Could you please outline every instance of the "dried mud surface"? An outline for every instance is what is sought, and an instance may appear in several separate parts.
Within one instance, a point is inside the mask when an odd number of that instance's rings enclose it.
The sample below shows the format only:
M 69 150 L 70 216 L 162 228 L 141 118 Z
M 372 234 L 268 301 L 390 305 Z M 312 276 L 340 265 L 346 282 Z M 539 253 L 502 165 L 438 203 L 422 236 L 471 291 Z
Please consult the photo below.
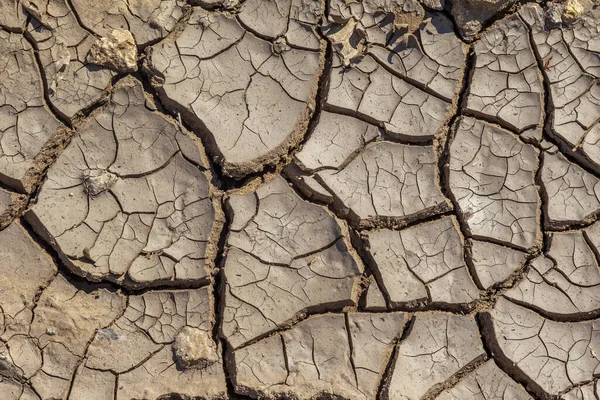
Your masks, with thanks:
M 0 398 L 8 400 L 189 400 L 193 399 L 600 400 L 600 5 L 592 1 L 427 0 L 0 0 Z

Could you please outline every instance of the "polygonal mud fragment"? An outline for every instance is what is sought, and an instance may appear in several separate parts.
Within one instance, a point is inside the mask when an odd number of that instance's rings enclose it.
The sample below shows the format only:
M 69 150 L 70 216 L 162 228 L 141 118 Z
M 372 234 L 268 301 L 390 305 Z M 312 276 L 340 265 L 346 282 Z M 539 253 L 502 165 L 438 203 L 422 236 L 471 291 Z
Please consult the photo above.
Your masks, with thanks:
M 430 141 L 440 131 L 444 128 L 444 124 L 449 120 L 452 114 L 451 104 L 444 100 L 420 89 L 388 71 L 369 55 L 349 69 L 344 67 L 339 56 L 334 55 L 326 104 L 328 109 L 352 115 L 382 125 L 392 137 L 419 142 Z
M 462 117 L 454 127 L 456 133 L 450 145 L 449 182 L 451 191 L 458 204 L 465 223 L 473 237 L 489 238 L 526 249 L 536 246 L 540 233 L 539 196 L 534 180 L 538 166 L 537 151 L 533 146 L 523 143 L 509 132 L 471 118 Z
M 374 276 L 371 276 L 369 280 L 369 285 L 367 291 L 365 302 L 365 309 L 371 311 L 377 311 L 386 310 L 387 306 L 385 298 L 378 285 Z
M 506 292 L 505 296 L 518 303 L 527 305 L 546 315 L 562 317 L 566 316 L 581 317 L 592 314 L 596 315 L 600 309 L 600 272 L 595 254 L 598 250 L 589 246 L 584 233 L 579 230 L 569 232 L 553 232 L 549 238 L 549 247 L 546 253 L 547 257 L 541 256 L 532 261 L 528 274 L 517 286 Z
M 343 66 L 353 68 L 366 52 L 381 65 L 409 83 L 449 102 L 453 102 L 460 88 L 464 67 L 466 48 L 454 34 L 452 23 L 446 16 L 438 13 L 427 14 L 416 0 L 373 1 L 369 0 L 354 3 L 335 0 L 330 2 L 329 18 L 332 23 L 325 28 L 325 32 L 334 44 L 333 48 Z M 338 72 L 352 74 L 350 70 L 343 68 Z
M 398 353 L 389 387 L 389 399 L 419 399 L 435 390 L 449 378 L 470 364 L 482 359 L 485 355 L 475 320 L 471 317 L 441 313 L 421 314 L 416 317 L 410 333 L 399 345 Z
M 165 37 L 174 29 L 177 23 L 184 16 L 184 2 L 180 0 L 114 0 L 91 2 L 83 0 L 72 0 L 71 4 L 84 26 L 99 36 L 105 36 L 116 29 L 126 29 L 130 31 L 139 45 L 144 46 L 152 42 Z
M 24 8 L 21 6 L 21 2 L 17 0 L 0 0 L 0 27 L 10 31 L 19 31 L 23 30 L 26 21 L 27 15 Z
M 402 28 L 398 26 L 396 32 L 385 42 L 378 42 L 373 44 L 368 51 L 378 62 L 415 86 L 421 88 L 442 99 L 452 103 L 456 100 L 462 83 L 467 49 L 465 45 L 455 36 L 452 23 L 446 16 L 438 13 L 427 14 L 425 19 L 413 34 L 402 35 Z M 385 19 L 380 24 L 385 26 Z
M 587 245 L 588 245 L 595 255 L 600 251 L 600 223 L 597 222 L 592 225 L 584 229 L 584 233 L 583 234 Z
M 358 280 L 362 267 L 348 241 L 348 233 L 344 226 L 323 208 L 301 200 L 281 177 L 259 187 L 256 192 L 230 197 L 229 206 L 232 220 L 231 229 L 227 243 L 228 249 L 224 267 L 225 287 L 224 318 L 221 330 L 231 345 L 235 348 L 284 324 L 293 320 L 307 310 L 323 310 L 354 304 L 357 299 Z
M 462 400 L 466 399 L 481 400 L 530 400 L 531 398 L 527 392 L 496 365 L 491 359 L 462 379 L 456 386 L 443 392 L 435 399 L 442 400 Z
M 600 209 L 600 202 L 597 194 L 600 190 L 599 179 L 576 164 L 569 162 L 562 154 L 545 152 L 543 156 L 543 160 L 541 168 L 541 178 L 547 201 L 545 206 L 546 222 L 549 226 L 561 225 L 589 221 Z
M 281 37 L 272 43 L 245 31 L 233 16 L 196 9 L 182 32 L 174 38 L 168 39 L 149 49 L 146 66 L 161 99 L 166 106 L 178 114 L 198 132 L 205 136 L 216 161 L 222 164 L 226 173 L 237 177 L 261 170 L 268 164 L 273 164 L 301 139 L 315 106 L 317 84 L 323 65 L 323 51 L 299 49 Z M 256 13 L 270 15 L 278 6 L 275 2 L 248 2 L 243 3 L 245 8 L 255 4 Z M 311 2 L 301 3 L 308 6 Z
M 480 284 L 486 289 L 501 283 L 510 278 L 513 273 L 524 266 L 527 256 L 524 252 L 489 242 L 474 240 L 470 240 L 471 258 L 474 269 Z
M 352 161 L 365 145 L 377 139 L 380 135 L 380 130 L 375 126 L 353 117 L 326 111 L 322 111 L 319 117 L 319 121 L 301 150 L 296 154 L 293 164 L 285 169 L 285 173 L 304 194 L 311 199 L 327 203 L 334 202 L 334 197 L 319 178 L 317 172 L 327 170 L 336 170 L 342 168 Z
M 32 311 L 31 319 L 27 321 L 27 330 L 20 334 L 11 336 L 1 347 L 3 375 L 8 370 L 20 380 L 27 380 L 35 390 L 43 399 L 64 398 L 69 390 L 71 378 L 85 354 L 86 348 L 96 329 L 108 324 L 120 315 L 125 305 L 124 297 L 119 294 L 102 289 L 84 287 L 81 291 L 61 275 L 57 276 L 43 292 Z
M 33 166 L 33 160 L 47 140 L 53 135 L 60 124 L 52 115 L 44 105 L 42 82 L 31 45 L 20 35 L 8 33 L 0 30 L 0 182 L 22 191 L 30 190 L 31 183 L 25 178 L 27 170 Z
M 342 214 L 347 215 L 354 224 L 362 226 L 373 226 L 382 221 L 391 221 L 395 223 L 405 223 L 452 209 L 450 203 L 443 195 L 437 182 L 436 159 L 432 146 L 411 146 L 389 142 L 379 141 L 366 146 L 350 161 L 342 165 L 339 170 L 322 170 L 317 174 L 323 184 L 336 198 L 336 206 Z
M 85 60 L 87 53 L 96 39 L 92 34 L 80 26 L 76 17 L 65 0 L 50 0 L 46 2 L 34 0 L 40 16 L 31 20 L 28 26 L 26 34 L 35 42 L 45 77 L 45 82 L 50 101 L 59 112 L 66 118 L 71 118 L 78 112 L 99 100 L 105 89 L 109 86 L 114 73 L 108 69 L 86 64 Z
M 37 201 L 27 215 L 35 230 L 52 244 L 68 267 L 77 273 L 94 280 L 108 279 L 126 286 L 150 286 L 160 284 L 204 281 L 211 272 L 215 254 L 216 240 L 221 224 L 220 210 L 214 199 L 207 171 L 196 143 L 170 121 L 146 108 L 146 98 L 140 82 L 129 77 L 119 84 L 104 107 L 93 114 L 79 129 L 80 135 L 74 138 L 50 169 Z
M 116 383 L 116 376 L 109 372 L 94 370 L 87 368 L 82 364 L 78 369 L 73 381 L 73 384 L 68 399 L 71 400 L 98 400 L 113 399 L 114 390 Z
M 522 380 L 542 398 L 566 392 L 574 385 L 586 382 L 597 376 L 600 365 L 597 355 L 600 350 L 600 339 L 598 321 L 562 323 L 546 319 L 534 312 L 500 297 L 492 311 L 488 312 L 486 332 L 491 339 L 492 351 L 498 355 L 497 361 Z
M 494 24 L 475 45 L 475 68 L 471 78 L 466 106 L 468 110 L 484 117 L 501 123 L 519 132 L 539 126 L 542 121 L 543 107 L 543 90 L 541 77 L 534 54 L 529 42 L 529 35 L 527 27 L 516 15 L 512 15 Z
M 127 307 L 123 315 L 113 323 L 98 330 L 94 339 L 89 346 L 84 369 L 80 369 L 75 378 L 76 388 L 85 394 L 85 386 L 76 383 L 85 380 L 90 371 L 100 371 L 118 377 L 118 384 L 115 391 L 114 381 L 108 381 L 103 387 L 110 386 L 111 393 L 115 392 L 118 399 L 146 398 L 153 399 L 172 393 L 176 393 L 182 396 L 209 398 L 223 398 L 226 390 L 225 378 L 223 372 L 220 346 L 214 343 L 211 333 L 215 320 L 210 292 L 204 288 L 195 290 L 155 291 L 138 296 L 131 296 Z M 199 338 L 212 349 L 208 353 L 201 351 Z M 199 349 L 202 360 L 208 361 L 205 356 L 209 354 L 210 362 L 203 362 L 197 358 Z
M 427 14 L 416 0 L 366 1 L 359 2 L 331 1 L 329 17 L 331 23 L 324 32 L 332 39 L 334 54 L 325 108 L 353 115 L 381 125 L 394 137 L 417 142 L 429 141 L 442 130 L 454 112 L 454 107 L 461 85 L 465 66 L 466 48 L 454 34 L 451 21 L 439 13 Z
M 235 351 L 233 355 L 235 362 L 234 385 L 236 392 L 253 396 L 266 396 L 270 398 L 292 393 L 299 398 L 316 398 L 320 395 L 332 394 L 346 398 L 359 399 L 376 399 L 379 383 L 393 349 L 393 344 L 400 336 L 406 323 L 405 315 L 401 313 L 379 314 L 349 313 L 345 315 L 330 314 L 315 316 L 299 323 L 292 328 Z
M 7 340 L 15 334 L 27 333 L 35 304 L 36 293 L 48 284 L 56 274 L 57 269 L 48 255 L 28 236 L 23 227 L 19 223 L 15 222 L 0 232 L 0 291 L 2 295 L 0 306 L 0 339 Z
M 283 38 L 294 47 L 303 48 L 309 50 L 319 51 L 321 45 L 317 31 L 317 26 L 321 18 L 323 6 L 321 0 L 289 0 L 271 1 L 249 0 L 240 5 L 239 20 L 245 28 L 261 37 L 265 37 L 269 39 Z M 232 3 L 239 2 L 239 0 L 227 0 L 223 3 Z
M 597 400 L 600 396 L 600 389 L 596 381 L 592 383 L 574 388 L 561 397 L 566 400 Z
M 169 347 L 164 347 L 139 367 L 129 372 L 120 375 L 117 394 L 117 398 L 129 399 L 144 398 L 156 399 L 171 394 L 175 394 L 192 398 L 221 399 L 226 398 L 226 384 L 221 363 L 214 364 L 204 369 L 189 369 L 182 371 L 178 369 L 177 364 L 173 362 L 173 352 Z
M 34 391 L 25 385 L 19 382 L 0 376 L 0 390 L 6 400 L 40 400 L 40 396 L 36 395 Z
M 529 4 L 521 9 L 520 13 L 531 29 L 534 44 L 540 61 L 544 66 L 543 72 L 550 86 L 549 99 L 552 105 L 548 133 L 559 141 L 564 150 L 570 152 L 582 163 L 593 166 L 595 170 L 600 171 L 600 70 L 598 42 L 600 10 L 591 3 L 585 2 L 585 13 L 573 23 L 563 24 L 561 28 L 548 29 L 542 8 L 536 4 Z M 577 2 L 572 2 L 571 9 L 575 3 L 580 7 Z
M 369 251 L 373 261 L 372 269 L 383 284 L 382 289 L 388 294 L 392 306 L 427 304 L 450 305 L 469 303 L 477 299 L 480 293 L 471 278 L 464 261 L 463 243 L 456 226 L 457 222 L 451 217 L 444 218 L 398 231 L 386 230 L 378 230 L 368 233 Z
M 375 126 L 349 116 L 323 111 L 319 117 L 319 122 L 301 150 L 295 155 L 295 160 L 299 167 L 308 172 L 315 172 L 326 169 L 338 169 L 348 164 L 352 159 L 365 145 L 380 137 L 379 129 Z

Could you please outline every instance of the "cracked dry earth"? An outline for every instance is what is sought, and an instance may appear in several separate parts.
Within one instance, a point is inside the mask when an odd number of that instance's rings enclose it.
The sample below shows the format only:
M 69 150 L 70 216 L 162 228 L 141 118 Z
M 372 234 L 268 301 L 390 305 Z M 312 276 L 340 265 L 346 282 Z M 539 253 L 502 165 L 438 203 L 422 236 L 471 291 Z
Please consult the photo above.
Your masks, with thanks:
M 584 0 L 545 2 L 491 0 L 0 0 L 0 400 L 378 399 L 501 400 L 551 399 L 600 400 L 600 5 Z

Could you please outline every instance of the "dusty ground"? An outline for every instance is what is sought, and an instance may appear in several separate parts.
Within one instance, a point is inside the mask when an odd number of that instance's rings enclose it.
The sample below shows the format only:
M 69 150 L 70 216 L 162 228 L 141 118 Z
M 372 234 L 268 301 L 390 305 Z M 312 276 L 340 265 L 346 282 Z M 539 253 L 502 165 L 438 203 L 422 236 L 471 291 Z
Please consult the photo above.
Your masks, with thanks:
M 0 400 L 244 399 L 248 398 L 453 400 L 600 399 L 600 193 L 600 8 L 586 0 L 538 3 L 503 0 L 259 0 L 0 0 Z

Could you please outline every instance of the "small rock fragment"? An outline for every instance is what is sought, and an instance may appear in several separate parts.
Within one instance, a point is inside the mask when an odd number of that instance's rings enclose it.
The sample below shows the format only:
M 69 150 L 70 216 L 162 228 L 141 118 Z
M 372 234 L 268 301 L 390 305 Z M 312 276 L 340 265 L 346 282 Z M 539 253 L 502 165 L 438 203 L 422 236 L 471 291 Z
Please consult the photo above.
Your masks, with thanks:
M 421 0 L 421 4 L 426 7 L 434 10 L 438 10 L 440 11 L 444 9 L 445 4 L 445 0 Z
M 485 23 L 499 13 L 512 5 L 516 0 L 453 0 L 451 13 L 455 20 L 461 35 L 464 39 L 471 40 L 481 31 Z
M 290 48 L 287 43 L 285 37 L 281 36 L 274 41 L 273 46 L 273 50 L 275 54 L 281 54 L 286 51 L 290 50 Z
M 8 211 L 10 205 L 12 201 L 12 193 L 8 191 L 4 190 L 0 188 L 0 220 L 3 219 L 2 217 L 5 212 Z
M 29 14 L 34 18 L 47 29 L 52 30 L 52 26 L 48 25 L 43 14 L 36 3 L 28 0 L 22 0 L 21 3 L 24 11 Z
M 185 326 L 176 337 L 173 346 L 176 359 L 180 366 L 187 368 L 194 367 L 201 369 L 213 364 L 219 361 L 219 356 L 217 352 L 217 346 L 208 333 L 201 329 Z
M 397 7 L 394 11 L 394 30 L 398 32 L 411 34 L 417 30 L 424 18 L 425 14 L 423 7 L 415 1 L 405 1 L 401 7 Z
M 122 339 L 122 336 L 112 328 L 101 328 L 103 329 L 98 329 L 96 335 L 97 333 L 98 340 L 102 341 L 104 340 L 110 343 L 114 341 Z
M 562 24 L 562 14 L 564 9 L 564 5 L 560 4 L 553 3 L 549 3 L 546 10 L 544 14 L 546 27 L 549 29 L 559 28 Z
M 84 189 L 90 196 L 94 197 L 108 189 L 113 186 L 116 182 L 118 178 L 115 174 L 105 170 L 94 169 L 92 170 L 84 171 L 83 182 Z
M 135 40 L 129 31 L 120 29 L 115 29 L 106 36 L 97 40 L 90 49 L 86 61 L 89 63 L 108 67 L 120 72 L 132 72 L 137 70 L 137 49 Z
M 357 23 L 354 19 L 350 19 L 347 23 L 340 28 L 333 25 L 326 28 L 328 38 L 332 43 L 336 51 L 342 60 L 342 64 L 347 67 L 364 55 L 366 51 L 365 34 L 363 30 L 359 27 L 357 27 Z
M 562 19 L 567 23 L 571 23 L 575 21 L 580 18 L 583 14 L 584 10 L 583 6 L 576 0 L 567 0 L 564 7 L 562 15 Z

